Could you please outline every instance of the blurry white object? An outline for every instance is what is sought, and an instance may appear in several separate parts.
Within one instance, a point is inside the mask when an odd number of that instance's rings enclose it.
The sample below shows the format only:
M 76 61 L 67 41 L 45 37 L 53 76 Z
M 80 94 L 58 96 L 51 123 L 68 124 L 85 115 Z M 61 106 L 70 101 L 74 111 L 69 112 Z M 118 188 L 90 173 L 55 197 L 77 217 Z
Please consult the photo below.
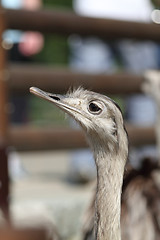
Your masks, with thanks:
M 91 38 L 82 39 L 82 38 L 76 35 L 72 35 L 69 39 L 69 42 L 71 46 L 71 52 L 70 65 L 73 69 L 82 70 L 83 72 L 100 73 L 104 72 L 111 73 L 115 71 L 116 70 L 116 66 L 109 46 L 102 41 L 101 39 Z
M 11 180 L 18 180 L 19 178 L 26 177 L 28 175 L 25 169 L 23 168 L 21 160 L 18 154 L 15 150 L 11 150 L 10 152 L 9 150 L 8 157 L 8 166 L 9 176 Z
M 156 9 L 152 11 L 151 17 L 153 22 L 157 24 L 160 24 L 160 10 L 158 9 Z
M 22 5 L 22 0 L 13 0 L 15 1 L 11 0 L 1 0 L 1 3 L 3 7 L 8 8 L 12 8 L 16 9 L 21 7 Z
M 97 0 L 74 0 L 73 2 L 75 11 L 80 14 L 94 17 L 109 18 L 110 18 L 135 21 L 150 21 L 151 19 L 151 13 L 153 9 L 153 7 L 150 0 Z

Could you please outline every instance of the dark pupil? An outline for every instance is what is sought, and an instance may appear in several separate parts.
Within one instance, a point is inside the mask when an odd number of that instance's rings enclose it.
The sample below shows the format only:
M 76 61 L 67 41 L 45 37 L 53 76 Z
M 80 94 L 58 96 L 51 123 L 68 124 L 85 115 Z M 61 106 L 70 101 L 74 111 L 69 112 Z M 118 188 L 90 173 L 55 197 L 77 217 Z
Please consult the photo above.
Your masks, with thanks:
M 95 112 L 97 112 L 101 110 L 96 104 L 92 103 L 90 103 L 89 107 L 90 111 Z

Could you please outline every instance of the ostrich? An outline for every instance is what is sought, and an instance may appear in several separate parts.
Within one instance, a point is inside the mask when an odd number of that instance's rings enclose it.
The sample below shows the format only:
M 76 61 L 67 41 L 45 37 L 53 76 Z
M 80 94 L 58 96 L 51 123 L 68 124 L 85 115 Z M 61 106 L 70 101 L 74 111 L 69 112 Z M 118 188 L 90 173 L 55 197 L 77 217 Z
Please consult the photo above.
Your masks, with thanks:
M 155 126 L 155 129 L 157 144 L 158 159 L 148 158 L 142 159 L 142 163 L 139 169 L 135 169 L 129 166 L 125 172 L 122 189 L 121 208 L 121 231 L 122 239 L 127 240 L 144 240 L 158 240 L 160 236 L 160 71 L 148 70 L 144 74 L 144 80 L 141 87 L 144 93 L 153 97 L 157 106 L 157 118 Z M 90 240 L 95 238 L 93 232 L 94 219 L 94 215 L 95 193 L 86 211 L 84 216 L 83 227 L 83 240 Z
M 141 87 L 144 93 L 153 97 L 157 106 L 157 118 L 155 126 L 155 130 L 157 142 L 158 158 L 159 159 L 147 158 L 142 159 L 142 163 L 139 169 L 135 169 L 130 166 L 126 166 L 127 170 L 125 173 L 122 189 L 121 209 L 121 231 L 122 239 L 127 240 L 132 240 L 136 239 L 141 240 L 145 239 L 151 240 L 155 240 L 159 239 L 160 233 L 160 71 L 149 70 L 144 73 L 144 80 Z M 95 193 L 85 213 L 83 223 L 83 240 L 89 240 L 94 239 L 93 229 L 94 221 L 94 215 Z
M 37 88 L 33 87 L 29 89 L 32 93 L 53 103 L 70 115 L 81 125 L 85 132 L 90 145 L 93 151 L 94 156 L 97 169 L 97 183 L 96 204 L 95 227 L 96 239 L 107 240 L 121 240 L 120 222 L 121 200 L 121 194 L 124 170 L 128 155 L 128 140 L 126 131 L 124 127 L 122 114 L 117 104 L 112 100 L 106 96 L 79 88 L 66 96 L 55 95 L 43 91 Z
M 160 194 L 158 194 L 155 201 L 151 198 L 149 198 L 150 204 L 153 208 L 154 216 L 148 211 L 148 206 L 143 195 L 148 193 L 147 190 L 148 183 L 154 197 L 157 192 L 157 185 L 153 184 L 153 181 L 148 181 L 135 177 L 140 175 L 140 172 L 134 171 L 125 178 L 123 184 L 123 179 L 124 171 L 128 155 L 128 140 L 121 111 L 118 105 L 112 100 L 106 96 L 80 88 L 64 96 L 51 94 L 34 87 L 30 88 L 30 92 L 51 102 L 74 118 L 82 127 L 85 133 L 93 152 L 97 169 L 97 184 L 95 200 L 92 205 L 91 210 L 93 210 L 90 217 L 90 222 L 88 223 L 92 234 L 93 232 L 93 220 L 92 216 L 95 211 L 94 222 L 94 229 L 95 235 L 90 235 L 91 239 L 110 240 L 121 240 L 121 227 L 122 229 L 122 240 L 128 240 L 133 239 L 139 240 L 143 239 L 148 240 L 158 240 L 157 233 L 160 234 L 160 229 L 158 220 L 159 216 L 155 210 L 157 205 L 159 204 Z M 146 161 L 146 171 L 144 175 L 150 176 L 151 169 L 156 169 L 156 167 L 151 165 Z M 122 199 L 122 208 L 121 205 L 121 201 L 122 183 L 124 192 Z M 143 191 L 142 185 L 146 182 L 146 191 Z M 132 195 L 135 191 L 135 187 L 139 189 L 134 196 L 133 200 Z M 137 212 L 135 212 L 135 201 L 137 201 Z M 154 229 L 153 220 L 156 222 L 156 230 Z M 130 218 L 131 214 L 131 220 L 127 226 L 128 222 L 126 219 Z M 134 185 L 132 180 L 135 180 L 136 186 Z M 134 226 L 139 226 L 141 231 L 137 228 Z M 127 211 L 128 206 L 132 209 Z

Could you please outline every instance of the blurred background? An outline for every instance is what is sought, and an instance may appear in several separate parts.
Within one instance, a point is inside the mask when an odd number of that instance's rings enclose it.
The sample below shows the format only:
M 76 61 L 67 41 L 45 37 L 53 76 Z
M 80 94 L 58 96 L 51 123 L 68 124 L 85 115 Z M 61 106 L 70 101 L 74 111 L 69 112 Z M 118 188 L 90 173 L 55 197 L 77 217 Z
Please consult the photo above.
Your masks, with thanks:
M 144 95 L 138 85 L 138 89 L 123 90 L 120 86 L 116 86 L 116 90 L 107 90 L 104 77 L 103 85 L 99 86 L 98 79 L 102 76 L 120 76 L 137 80 L 141 82 L 144 71 L 150 69 L 160 69 L 160 37 L 150 35 L 148 29 L 148 36 L 139 33 L 138 25 L 135 25 L 135 35 L 137 30 L 137 37 L 127 37 L 128 32 L 124 33 L 119 30 L 119 36 L 107 34 L 104 38 L 90 32 L 79 34 L 71 29 L 73 21 L 71 17 L 70 26 L 66 25 L 66 33 L 61 34 L 61 24 L 50 33 L 44 30 L 47 26 L 43 25 L 43 31 L 29 30 L 19 23 L 20 29 L 15 27 L 16 23 L 12 24 L 11 12 L 6 12 L 6 18 L 1 28 L 1 62 L 5 61 L 1 66 L 1 70 L 5 70 L 5 78 L 13 80 L 7 89 L 5 97 L 1 95 L 1 103 L 7 102 L 5 111 L 7 122 L 3 127 L 4 118 L 1 122 L 1 138 L 10 139 L 6 149 L 7 153 L 9 177 L 9 193 L 11 217 L 17 225 L 31 225 L 44 217 L 46 225 L 55 225 L 62 239 L 81 239 L 81 233 L 83 214 L 92 196 L 94 189 L 94 181 L 96 177 L 96 172 L 93 158 L 85 143 L 77 125 L 51 104 L 29 94 L 29 88 L 34 82 L 34 86 L 41 87 L 45 90 L 57 93 L 58 89 L 56 81 L 61 81 L 61 93 L 65 93 L 67 89 L 80 85 L 107 94 L 116 100 L 121 107 L 126 121 L 130 126 L 149 129 L 153 127 L 156 119 L 156 107 L 154 101 L 149 97 Z M 129 1 L 123 0 L 119 1 L 115 0 L 66 0 L 1 0 L 1 7 L 14 10 L 37 11 L 49 10 L 48 15 L 53 11 L 55 15 L 62 12 L 61 18 L 68 16 L 73 13 L 83 17 L 117 20 L 135 23 L 153 24 L 157 27 L 160 22 L 160 2 L 156 0 L 139 0 Z M 133 166 L 138 168 L 141 160 L 144 156 L 157 156 L 154 137 L 149 134 L 148 140 L 144 134 L 144 141 L 137 146 L 136 141 L 139 136 L 135 134 L 132 141 L 130 152 L 130 160 Z M 42 73 L 41 84 L 37 79 L 36 71 Z M 33 22 L 42 21 L 34 15 Z M 89 75 L 95 81 L 88 81 Z M 1 85 L 2 92 L 7 88 Z M 71 84 L 67 79 L 73 78 Z M 89 28 L 94 28 L 93 22 Z M 70 136 L 70 130 L 75 134 Z M 68 142 L 69 137 L 75 137 Z M 115 87 L 116 81 L 111 89 Z M 18 73 L 20 77 L 17 81 Z M 49 80 L 53 78 L 53 83 Z M 82 22 L 81 29 L 84 23 Z M 4 114 L 2 109 L 1 114 Z M 16 12 L 14 17 L 16 19 Z M 97 75 L 97 82 L 95 80 Z

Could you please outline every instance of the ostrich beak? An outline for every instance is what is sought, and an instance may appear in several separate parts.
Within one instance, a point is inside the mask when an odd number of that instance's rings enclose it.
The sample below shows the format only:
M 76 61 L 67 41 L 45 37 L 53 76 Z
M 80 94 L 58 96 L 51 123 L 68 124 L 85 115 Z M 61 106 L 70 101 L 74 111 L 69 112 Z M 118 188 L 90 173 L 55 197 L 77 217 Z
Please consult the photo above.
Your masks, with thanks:
M 31 93 L 39 97 L 54 103 L 56 104 L 57 102 L 62 100 L 63 96 L 50 93 L 44 91 L 36 87 L 32 87 L 29 89 Z
M 72 99 L 69 97 L 64 96 L 66 95 L 59 95 L 46 92 L 40 89 L 35 87 L 31 87 L 30 90 L 31 93 L 50 102 L 54 104 L 58 107 L 63 110 L 67 113 L 73 117 L 74 117 L 75 113 L 81 113 L 79 109 L 73 106 L 74 105 Z

